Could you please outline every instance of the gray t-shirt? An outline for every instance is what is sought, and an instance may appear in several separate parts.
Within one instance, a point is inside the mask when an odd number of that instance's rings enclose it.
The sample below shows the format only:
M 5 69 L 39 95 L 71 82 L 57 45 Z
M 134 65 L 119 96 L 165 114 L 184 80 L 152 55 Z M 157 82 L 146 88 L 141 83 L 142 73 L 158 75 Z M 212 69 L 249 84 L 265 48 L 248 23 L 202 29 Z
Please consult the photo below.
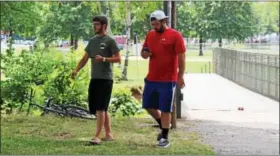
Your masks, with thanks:
M 88 54 L 89 58 L 91 58 L 91 78 L 94 79 L 108 79 L 113 80 L 113 70 L 112 72 L 113 67 L 113 63 L 105 62 L 96 62 L 95 60 L 95 56 L 98 55 L 105 57 L 111 57 L 116 53 L 120 51 L 120 50 L 117 45 L 117 44 L 113 38 L 107 35 L 103 36 L 99 36 L 97 35 L 90 39 L 90 40 L 85 50 Z

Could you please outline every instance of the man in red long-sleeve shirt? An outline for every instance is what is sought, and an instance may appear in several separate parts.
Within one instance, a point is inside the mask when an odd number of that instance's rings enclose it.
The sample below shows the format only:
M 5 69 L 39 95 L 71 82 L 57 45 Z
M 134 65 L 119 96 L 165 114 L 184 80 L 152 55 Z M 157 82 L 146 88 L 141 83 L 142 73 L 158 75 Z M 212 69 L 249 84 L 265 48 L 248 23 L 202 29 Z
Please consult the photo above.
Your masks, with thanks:
M 149 113 L 159 124 L 162 131 L 158 136 L 157 140 L 159 141 L 157 145 L 159 147 L 169 147 L 168 134 L 171 120 L 171 116 L 172 108 L 175 92 L 176 84 L 181 88 L 185 86 L 183 77 L 185 68 L 185 51 L 186 51 L 183 38 L 181 34 L 177 31 L 168 27 L 166 19 L 169 17 L 165 16 L 164 12 L 160 10 L 156 10 L 151 14 L 150 18 L 153 29 L 147 34 L 141 53 L 142 57 L 145 59 L 149 58 L 149 71 L 147 76 L 145 79 L 145 85 L 143 95 L 143 106 Z

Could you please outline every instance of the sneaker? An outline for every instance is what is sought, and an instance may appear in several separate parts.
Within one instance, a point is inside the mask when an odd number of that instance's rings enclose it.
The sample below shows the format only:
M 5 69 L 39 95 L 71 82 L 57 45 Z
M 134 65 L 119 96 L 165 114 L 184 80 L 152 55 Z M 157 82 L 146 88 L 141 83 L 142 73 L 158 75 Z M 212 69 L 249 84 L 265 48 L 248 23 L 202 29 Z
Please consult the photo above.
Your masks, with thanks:
M 161 138 L 158 143 L 157 146 L 158 147 L 162 148 L 166 148 L 170 145 L 168 140 L 163 138 Z
M 159 133 L 157 137 L 157 141 L 161 141 L 160 140 L 162 137 L 162 133 Z

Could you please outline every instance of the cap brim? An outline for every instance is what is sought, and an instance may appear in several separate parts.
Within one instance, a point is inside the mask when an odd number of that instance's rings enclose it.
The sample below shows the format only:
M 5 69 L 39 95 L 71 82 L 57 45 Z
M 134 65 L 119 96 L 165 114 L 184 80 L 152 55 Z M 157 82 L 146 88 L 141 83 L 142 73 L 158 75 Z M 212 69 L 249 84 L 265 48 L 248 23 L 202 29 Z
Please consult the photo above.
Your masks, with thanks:
M 169 18 L 169 16 L 164 16 L 166 17 L 162 18 L 157 19 L 157 20 L 161 20 Z
M 155 19 L 160 20 L 164 19 L 169 18 L 169 16 L 165 16 L 164 18 L 150 17 L 150 19 L 153 18 L 157 18 Z

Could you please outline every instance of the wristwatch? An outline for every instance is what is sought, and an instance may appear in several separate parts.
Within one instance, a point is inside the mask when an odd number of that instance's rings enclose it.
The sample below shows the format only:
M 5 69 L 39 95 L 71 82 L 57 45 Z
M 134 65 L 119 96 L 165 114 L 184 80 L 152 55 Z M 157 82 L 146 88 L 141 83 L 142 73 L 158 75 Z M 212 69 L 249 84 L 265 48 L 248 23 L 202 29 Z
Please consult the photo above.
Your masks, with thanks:
M 106 57 L 103 57 L 103 62 L 107 61 L 106 60 Z

